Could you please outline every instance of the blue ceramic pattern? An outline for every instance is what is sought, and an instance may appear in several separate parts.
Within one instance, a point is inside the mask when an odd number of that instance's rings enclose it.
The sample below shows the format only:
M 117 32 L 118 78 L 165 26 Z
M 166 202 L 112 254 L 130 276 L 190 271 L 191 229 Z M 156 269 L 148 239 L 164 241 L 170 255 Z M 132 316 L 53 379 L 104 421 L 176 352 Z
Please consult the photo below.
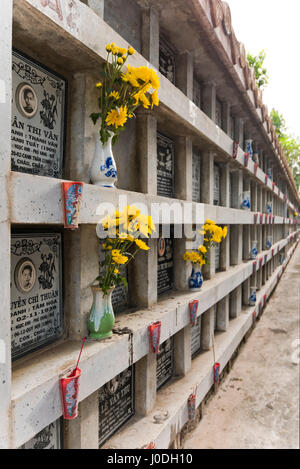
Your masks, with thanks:
M 250 209 L 251 207 L 250 199 L 248 197 L 244 199 L 242 203 L 242 207 L 245 208 Z
M 189 288 L 192 289 L 197 289 L 197 290 L 201 288 L 203 283 L 203 276 L 201 272 L 196 272 L 194 268 L 193 267 L 191 276 L 189 280 Z
M 103 172 L 105 172 L 105 176 L 108 177 L 118 178 L 117 177 L 117 172 L 116 168 L 113 163 L 113 161 L 111 157 L 108 157 L 105 162 L 105 165 L 101 165 L 100 167 L 100 171 Z

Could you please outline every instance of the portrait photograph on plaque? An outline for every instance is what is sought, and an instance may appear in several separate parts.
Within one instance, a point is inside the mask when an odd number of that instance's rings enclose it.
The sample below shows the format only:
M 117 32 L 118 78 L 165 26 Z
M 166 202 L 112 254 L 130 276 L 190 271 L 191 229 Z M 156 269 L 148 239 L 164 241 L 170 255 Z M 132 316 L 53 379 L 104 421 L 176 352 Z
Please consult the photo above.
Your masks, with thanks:
M 107 439 L 111 436 L 135 414 L 135 405 L 134 370 L 134 366 L 131 366 L 104 385 L 99 391 L 99 448 L 103 445 Z
M 58 178 L 62 178 L 65 141 L 66 85 L 66 80 L 61 76 L 17 50 L 13 50 L 12 57 L 12 88 L 11 147 L 12 170 L 37 175 Z
M 25 234 L 12 234 L 11 245 L 11 323 L 12 357 L 16 359 L 57 340 L 62 337 L 64 326 L 64 321 L 62 303 L 62 242 L 60 233 L 35 233 Z

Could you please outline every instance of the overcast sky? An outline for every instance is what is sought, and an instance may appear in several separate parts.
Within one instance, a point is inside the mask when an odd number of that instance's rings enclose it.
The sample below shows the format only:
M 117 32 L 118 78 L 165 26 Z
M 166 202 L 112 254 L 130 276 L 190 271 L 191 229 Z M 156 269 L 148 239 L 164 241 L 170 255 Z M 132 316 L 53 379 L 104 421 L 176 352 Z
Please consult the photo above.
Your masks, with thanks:
M 263 94 L 263 101 L 268 106 L 269 112 L 274 108 L 283 114 L 290 132 L 300 137 L 300 94 L 299 90 L 300 84 L 300 0 L 226 0 L 231 9 L 233 27 L 237 39 L 245 44 L 246 51 L 256 56 L 263 48 L 267 55 L 265 63 L 270 78 L 269 83 Z

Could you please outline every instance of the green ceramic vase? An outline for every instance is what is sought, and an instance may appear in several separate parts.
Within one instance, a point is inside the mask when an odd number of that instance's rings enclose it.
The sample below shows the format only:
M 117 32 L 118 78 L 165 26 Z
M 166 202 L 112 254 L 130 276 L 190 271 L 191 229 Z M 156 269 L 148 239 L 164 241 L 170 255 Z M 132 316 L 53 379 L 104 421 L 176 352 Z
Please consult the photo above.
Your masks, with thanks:
M 89 337 L 99 340 L 107 338 L 111 336 L 113 327 L 115 322 L 115 318 L 112 305 L 112 300 L 111 298 L 114 287 L 108 291 L 105 296 L 102 289 L 96 286 L 92 286 L 93 298 L 93 303 L 91 308 L 90 313 L 88 324 L 88 328 L 90 333 Z

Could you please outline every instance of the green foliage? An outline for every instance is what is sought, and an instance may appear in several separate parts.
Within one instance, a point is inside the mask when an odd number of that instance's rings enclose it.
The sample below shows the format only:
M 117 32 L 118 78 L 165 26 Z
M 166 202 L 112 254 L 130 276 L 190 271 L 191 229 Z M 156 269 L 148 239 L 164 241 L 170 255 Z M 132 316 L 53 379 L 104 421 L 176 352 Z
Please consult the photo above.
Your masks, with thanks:
M 271 117 L 279 139 L 281 145 L 284 151 L 286 156 L 294 178 L 298 191 L 300 187 L 300 138 L 287 133 L 286 123 L 283 117 L 280 113 L 273 108 L 271 112 Z
M 262 89 L 266 87 L 266 86 L 269 82 L 269 78 L 267 70 L 264 66 L 264 62 L 266 57 L 266 53 L 263 49 L 258 55 L 258 56 L 251 55 L 250 53 L 247 54 L 247 58 L 250 65 L 250 66 L 254 68 L 256 76 L 256 81 L 258 88 Z

